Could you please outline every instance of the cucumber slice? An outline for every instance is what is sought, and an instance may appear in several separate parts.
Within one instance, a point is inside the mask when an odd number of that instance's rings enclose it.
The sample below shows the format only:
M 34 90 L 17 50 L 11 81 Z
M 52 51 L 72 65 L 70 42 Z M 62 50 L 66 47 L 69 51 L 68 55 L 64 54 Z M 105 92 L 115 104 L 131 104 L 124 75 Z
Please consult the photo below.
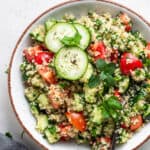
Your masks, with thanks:
M 80 46 L 82 49 L 86 49 L 90 42 L 90 34 L 88 29 L 84 26 L 80 24 L 76 24 L 78 23 L 74 24 L 75 27 L 81 36 L 80 45 Z
M 51 27 L 55 24 L 56 24 L 56 20 L 47 20 L 45 23 L 45 27 L 46 31 L 49 31 Z
M 65 79 L 72 80 L 76 80 L 82 77 L 82 76 L 85 72 L 87 68 L 88 64 L 88 58 L 86 54 L 81 48 L 77 47 L 65 47 L 61 49 L 60 50 L 57 54 L 55 60 L 55 65 L 57 72 L 59 76 Z
M 62 42 L 61 43 L 61 38 L 62 40 L 64 36 L 73 37 L 75 36 L 77 31 L 76 30 L 74 26 L 72 24 L 68 23 L 57 23 L 51 27 L 47 34 L 46 33 L 45 43 L 48 49 L 55 53 L 59 51 L 61 47 L 62 48 L 64 46 Z
M 93 66 L 89 63 L 88 62 L 88 66 L 86 71 L 80 80 L 82 82 L 87 83 L 91 76 L 92 76 L 93 72 Z

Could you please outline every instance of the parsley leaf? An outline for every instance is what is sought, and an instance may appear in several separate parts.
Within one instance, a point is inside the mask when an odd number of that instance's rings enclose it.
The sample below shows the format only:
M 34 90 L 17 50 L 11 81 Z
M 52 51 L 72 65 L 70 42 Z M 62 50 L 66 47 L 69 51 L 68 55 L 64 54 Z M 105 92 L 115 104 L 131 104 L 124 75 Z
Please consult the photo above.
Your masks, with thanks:
M 91 88 L 98 86 L 100 82 L 100 77 L 98 75 L 95 75 L 91 76 L 90 80 L 89 78 L 88 86 Z
M 97 87 L 95 86 L 99 85 L 100 81 L 104 81 L 108 87 L 113 86 L 115 84 L 115 80 L 113 76 L 115 69 L 115 64 L 113 63 L 106 63 L 104 60 L 100 59 L 98 61 L 97 59 L 96 65 L 97 69 L 101 72 L 97 75 L 95 75 L 90 78 L 88 84 L 90 88 Z
M 64 36 L 62 40 L 61 38 L 61 42 L 66 46 L 79 46 L 81 38 L 81 35 L 77 32 L 75 36 L 73 37 Z
M 107 65 L 105 61 L 101 59 L 100 59 L 96 61 L 96 66 L 99 70 L 103 70 L 106 66 Z

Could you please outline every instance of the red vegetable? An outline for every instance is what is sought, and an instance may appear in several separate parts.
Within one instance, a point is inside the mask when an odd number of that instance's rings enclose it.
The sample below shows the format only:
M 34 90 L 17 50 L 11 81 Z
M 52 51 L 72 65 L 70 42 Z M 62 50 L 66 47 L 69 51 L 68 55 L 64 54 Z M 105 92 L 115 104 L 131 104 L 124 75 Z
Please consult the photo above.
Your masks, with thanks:
M 119 16 L 122 22 L 122 23 L 126 25 L 130 23 L 130 19 L 126 13 L 121 13 Z
M 129 30 L 130 32 L 132 28 L 130 24 L 127 24 L 125 27 L 125 31 L 129 32 Z
M 51 84 L 56 84 L 56 79 L 55 74 L 53 70 L 47 66 L 43 66 L 38 68 L 38 72 L 41 76 L 43 79 L 44 80 L 48 83 Z
M 70 138 L 70 137 L 69 133 L 73 131 L 70 130 L 72 130 L 72 126 L 71 125 L 67 125 L 61 124 L 60 126 L 59 124 L 60 132 L 60 136 L 62 140 L 69 140 Z
M 103 42 L 99 42 L 92 44 L 90 47 L 90 48 L 94 54 L 94 59 L 96 60 L 101 59 L 105 59 L 106 57 L 107 52 L 106 47 Z
M 143 120 L 141 115 L 139 115 L 132 117 L 131 120 L 130 130 L 133 131 L 134 131 L 141 127 L 143 123 Z
M 38 45 L 37 46 L 31 47 L 27 49 L 26 49 L 23 51 L 24 55 L 27 60 L 27 61 L 38 64 L 42 64 L 51 62 L 52 59 L 54 55 L 52 52 L 44 51 L 43 50 L 44 48 L 42 46 Z
M 52 54 L 54 53 L 43 51 L 40 52 L 36 54 L 38 55 L 35 55 L 35 62 L 38 64 L 48 63 L 51 62 L 52 59 L 54 55 Z
M 122 73 L 126 75 L 129 75 L 131 72 L 132 71 L 138 68 L 142 68 L 143 66 L 142 61 L 137 58 L 137 57 L 130 53 L 125 53 L 121 56 L 120 63 L 120 68 Z
M 77 129 L 82 132 L 85 131 L 86 127 L 86 122 L 84 117 L 82 113 L 74 112 L 66 112 L 66 115 L 70 123 Z

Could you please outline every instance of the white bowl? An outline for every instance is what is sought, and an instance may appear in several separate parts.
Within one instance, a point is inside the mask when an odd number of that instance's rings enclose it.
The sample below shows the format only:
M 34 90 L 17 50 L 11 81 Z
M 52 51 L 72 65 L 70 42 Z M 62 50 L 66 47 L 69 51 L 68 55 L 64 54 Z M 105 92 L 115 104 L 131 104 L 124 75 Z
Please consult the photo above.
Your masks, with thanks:
M 56 144 L 52 145 L 48 144 L 46 140 L 35 130 L 35 120 L 31 113 L 30 112 L 28 103 L 24 96 L 24 88 L 23 83 L 21 78 L 21 74 L 19 70 L 19 67 L 22 62 L 22 50 L 26 47 L 30 46 L 31 45 L 31 41 L 29 37 L 29 32 L 38 24 L 39 24 L 43 23 L 46 19 L 51 17 L 54 18 L 60 18 L 66 13 L 71 13 L 75 15 L 77 18 L 88 13 L 86 12 L 93 10 L 97 12 L 97 13 L 101 13 L 108 12 L 114 15 L 118 14 L 121 11 L 125 12 L 131 17 L 134 24 L 133 28 L 139 30 L 143 34 L 146 39 L 150 41 L 150 26 L 144 19 L 134 12 L 127 8 L 116 3 L 108 1 L 97 1 L 93 0 L 87 1 L 81 1 L 75 0 L 77 1 L 72 1 L 60 4 L 46 11 L 34 20 L 25 30 L 22 34 L 17 43 L 12 55 L 10 63 L 10 70 L 8 79 L 9 91 L 12 106 L 15 113 L 20 123 L 25 130 L 39 145 L 45 149 L 58 150 L 86 150 L 91 149 L 86 145 L 78 145 L 72 142 L 60 142 Z M 147 140 L 150 138 L 150 124 L 146 124 L 140 131 L 135 134 L 134 135 L 127 143 L 120 146 L 115 149 L 119 150 L 129 150 L 134 149 L 141 145 L 142 144 Z

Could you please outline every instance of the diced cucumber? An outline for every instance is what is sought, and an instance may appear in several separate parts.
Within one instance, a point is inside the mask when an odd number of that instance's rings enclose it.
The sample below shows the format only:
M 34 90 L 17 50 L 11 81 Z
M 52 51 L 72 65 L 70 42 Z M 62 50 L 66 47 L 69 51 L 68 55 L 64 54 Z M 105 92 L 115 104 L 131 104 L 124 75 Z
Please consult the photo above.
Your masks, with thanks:
M 129 77 L 124 77 L 119 83 L 119 92 L 122 93 L 123 93 L 128 89 L 130 80 L 129 81 Z
M 45 135 L 48 141 L 48 142 L 52 144 L 57 142 L 60 138 L 59 134 L 57 132 L 56 126 L 53 125 L 53 126 L 48 127 L 44 132 Z
M 30 104 L 31 113 L 36 117 L 39 115 L 39 111 L 37 107 L 38 106 L 36 106 L 32 104 Z
M 40 131 L 38 132 L 43 133 L 44 129 L 46 129 L 48 125 L 48 119 L 47 115 L 41 114 L 37 116 L 37 122 L 36 127 L 37 131 Z
M 37 100 L 39 105 L 40 109 L 47 109 L 45 108 L 49 105 L 49 101 L 48 97 L 44 94 L 40 94 L 40 95 Z
M 39 91 L 38 90 L 33 88 L 34 87 L 27 87 L 25 90 L 25 94 L 26 98 L 30 101 L 34 101 L 39 95 Z
M 86 49 L 90 42 L 90 34 L 88 29 L 84 26 L 80 24 L 76 24 L 78 23 L 74 24 L 75 27 L 81 36 L 80 45 L 80 46 L 82 49 Z
M 56 24 L 52 26 L 46 35 L 45 42 L 46 45 L 48 49 L 55 53 L 59 51 L 61 47 L 62 48 L 64 46 L 62 42 L 61 41 L 64 37 L 65 36 L 69 37 L 73 37 L 75 36 L 77 32 L 75 28 L 72 24 L 68 23 L 56 23 Z
M 45 27 L 46 31 L 49 31 L 51 27 L 55 24 L 56 24 L 56 20 L 47 20 L 45 23 Z
M 82 77 L 82 76 L 85 72 L 87 68 L 88 64 L 88 60 L 87 55 L 83 50 L 78 47 L 63 47 L 57 54 L 55 58 L 55 65 L 57 72 L 59 76 L 65 79 L 72 80 L 76 80 Z
M 88 62 L 88 66 L 86 71 L 80 80 L 82 82 L 87 83 L 91 76 L 92 76 L 93 70 L 93 66 L 89 63 Z
M 101 108 L 97 106 L 95 106 L 91 114 L 91 120 L 92 122 L 97 124 L 101 124 L 103 120 L 103 114 Z

